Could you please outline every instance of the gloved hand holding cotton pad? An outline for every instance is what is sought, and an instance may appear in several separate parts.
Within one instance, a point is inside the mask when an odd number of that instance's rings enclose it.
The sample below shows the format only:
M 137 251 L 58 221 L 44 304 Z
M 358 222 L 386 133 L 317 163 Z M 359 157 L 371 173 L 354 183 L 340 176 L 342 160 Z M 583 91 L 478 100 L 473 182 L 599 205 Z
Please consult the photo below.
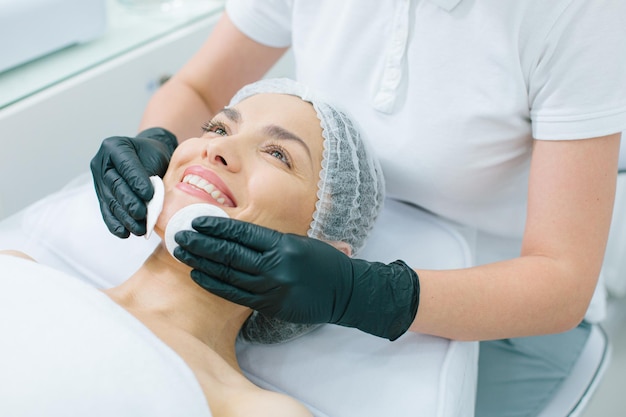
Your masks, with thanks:
M 174 249 L 179 245 L 175 241 L 174 237 L 177 232 L 184 230 L 194 231 L 191 224 L 194 219 L 198 217 L 207 216 L 223 217 L 228 218 L 228 214 L 218 207 L 214 205 L 206 203 L 198 203 L 184 207 L 175 213 L 170 219 L 167 224 L 164 236 L 164 242 L 169 253 L 176 259 L 173 254 Z M 164 187 L 161 178 L 157 176 L 149 177 L 155 189 L 153 198 L 147 205 L 147 232 L 145 237 L 149 238 L 152 232 L 163 207 L 164 193 Z

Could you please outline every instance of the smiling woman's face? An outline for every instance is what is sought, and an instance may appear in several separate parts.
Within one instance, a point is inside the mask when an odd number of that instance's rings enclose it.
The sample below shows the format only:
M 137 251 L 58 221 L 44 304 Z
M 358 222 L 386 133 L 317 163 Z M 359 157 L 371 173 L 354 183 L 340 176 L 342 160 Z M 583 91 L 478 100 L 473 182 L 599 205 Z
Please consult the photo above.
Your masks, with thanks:
M 167 172 L 163 179 L 165 190 L 164 206 L 155 229 L 161 236 L 170 217 L 181 208 L 196 203 L 209 203 L 220 207 L 232 218 L 250 222 L 284 232 L 305 235 L 309 227 L 315 206 L 323 150 L 321 125 L 311 104 L 303 101 L 299 97 L 277 94 L 258 94 L 244 100 L 235 106 L 219 113 L 205 127 L 206 132 L 202 137 L 189 139 L 180 144 L 173 155 Z

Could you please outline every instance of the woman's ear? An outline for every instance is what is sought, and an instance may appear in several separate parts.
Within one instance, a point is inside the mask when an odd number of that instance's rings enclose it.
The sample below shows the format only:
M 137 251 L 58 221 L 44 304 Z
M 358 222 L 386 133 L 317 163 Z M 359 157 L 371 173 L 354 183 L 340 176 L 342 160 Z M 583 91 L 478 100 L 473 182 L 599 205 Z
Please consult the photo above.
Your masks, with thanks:
M 328 241 L 329 244 L 339 250 L 345 254 L 350 257 L 352 256 L 352 251 L 351 247 L 348 243 L 340 241 Z

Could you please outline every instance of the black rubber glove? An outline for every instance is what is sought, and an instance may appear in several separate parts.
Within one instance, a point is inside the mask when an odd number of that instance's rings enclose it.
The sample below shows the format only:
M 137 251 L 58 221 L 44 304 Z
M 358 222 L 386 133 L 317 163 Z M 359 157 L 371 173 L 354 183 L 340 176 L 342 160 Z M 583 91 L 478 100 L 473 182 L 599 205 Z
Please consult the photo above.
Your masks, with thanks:
M 139 133 L 137 137 L 110 137 L 105 139 L 90 164 L 93 178 L 103 218 L 110 232 L 121 238 L 126 238 L 132 233 L 139 236 L 146 233 L 146 202 L 152 198 L 154 190 L 150 182 L 149 177 L 154 175 L 163 176 L 166 171 L 171 157 L 178 143 L 176 137 L 167 130 L 160 128 L 150 128 Z
M 418 309 L 420 288 L 417 274 L 401 260 L 389 264 L 353 259 L 326 243 L 315 239 L 289 234 L 284 234 L 252 224 L 230 219 L 211 217 L 199 217 L 191 224 L 199 233 L 188 231 L 177 232 L 175 239 L 180 246 L 173 251 L 176 257 L 193 268 L 191 276 L 194 281 L 207 290 L 233 302 L 246 306 L 272 317 L 295 323 L 331 323 L 356 328 L 374 335 L 394 340 L 406 332 L 413 321 Z

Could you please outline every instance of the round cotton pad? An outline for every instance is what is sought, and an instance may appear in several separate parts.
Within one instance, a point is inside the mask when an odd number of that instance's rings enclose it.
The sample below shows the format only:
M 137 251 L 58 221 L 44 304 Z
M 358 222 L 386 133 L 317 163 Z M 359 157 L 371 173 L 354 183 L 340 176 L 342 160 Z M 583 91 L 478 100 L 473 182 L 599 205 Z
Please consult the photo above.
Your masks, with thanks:
M 191 225 L 193 219 L 203 216 L 230 217 L 222 209 L 214 205 L 202 203 L 198 203 L 187 206 L 176 212 L 170 219 L 166 227 L 164 238 L 166 247 L 169 253 L 174 257 L 173 252 L 178 245 L 174 239 L 176 233 L 183 230 L 194 230 Z
M 157 220 L 163 208 L 164 196 L 164 187 L 162 179 L 157 176 L 151 176 L 150 179 L 154 189 L 154 194 L 152 199 L 147 204 L 146 229 L 146 234 L 144 235 L 147 240 L 151 235 Z

